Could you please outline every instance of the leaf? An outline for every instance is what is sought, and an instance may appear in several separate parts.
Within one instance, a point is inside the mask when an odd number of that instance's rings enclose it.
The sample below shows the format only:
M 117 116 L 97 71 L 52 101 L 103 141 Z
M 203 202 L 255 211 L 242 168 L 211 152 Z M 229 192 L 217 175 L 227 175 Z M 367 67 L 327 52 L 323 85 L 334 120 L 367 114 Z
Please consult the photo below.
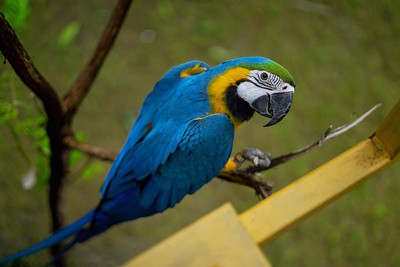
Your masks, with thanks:
M 65 27 L 64 28 L 59 35 L 57 43 L 57 47 L 60 49 L 64 49 L 70 45 L 74 40 L 78 34 L 80 30 L 81 26 L 81 24 L 79 21 L 75 21 L 69 24 Z
M 42 125 L 44 127 L 47 120 L 46 116 L 42 114 L 43 115 L 38 115 L 36 118 L 37 123 L 38 125 Z
M 7 121 L 12 120 L 17 118 L 19 114 L 19 110 L 13 105 L 11 103 L 5 102 L 0 102 L 0 125 L 5 123 Z
M 45 156 L 48 157 L 50 157 L 51 153 L 50 146 L 49 138 L 48 140 L 47 136 L 44 138 L 35 140 L 34 145 L 35 143 L 35 147 Z
M 48 157 L 43 156 L 42 154 L 38 154 L 37 157 L 36 161 L 36 165 L 37 181 L 38 179 L 37 185 L 40 186 L 46 185 L 48 180 L 50 176 L 50 170 L 48 162 L 49 161 Z
M 79 142 L 84 142 L 86 141 L 86 137 L 84 133 L 85 132 L 79 131 L 77 131 L 75 135 L 76 140 Z
M 95 162 L 96 163 L 92 163 L 91 165 L 84 169 L 82 176 L 83 179 L 86 180 L 90 179 L 93 175 L 100 173 L 104 171 L 104 166 L 99 163 Z
M 69 164 L 72 166 L 74 165 L 83 157 L 83 153 L 80 151 L 76 150 L 72 150 L 70 154 L 69 160 Z
M 4 0 L 3 9 L 2 11 L 4 15 L 14 29 L 20 29 L 26 25 L 28 21 L 28 15 L 30 14 L 31 10 L 29 3 L 30 0 Z

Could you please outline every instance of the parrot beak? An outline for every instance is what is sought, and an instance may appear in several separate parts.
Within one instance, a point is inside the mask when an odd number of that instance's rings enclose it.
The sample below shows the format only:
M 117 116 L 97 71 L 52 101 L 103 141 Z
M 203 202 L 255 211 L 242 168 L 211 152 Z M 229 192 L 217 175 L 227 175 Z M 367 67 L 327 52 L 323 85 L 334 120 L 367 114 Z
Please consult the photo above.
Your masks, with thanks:
M 292 104 L 293 96 L 293 92 L 284 92 L 282 93 L 275 93 L 270 95 L 268 94 L 263 95 L 256 99 L 251 103 L 252 108 L 261 115 L 272 119 L 263 127 L 271 126 L 281 121 L 287 114 Z

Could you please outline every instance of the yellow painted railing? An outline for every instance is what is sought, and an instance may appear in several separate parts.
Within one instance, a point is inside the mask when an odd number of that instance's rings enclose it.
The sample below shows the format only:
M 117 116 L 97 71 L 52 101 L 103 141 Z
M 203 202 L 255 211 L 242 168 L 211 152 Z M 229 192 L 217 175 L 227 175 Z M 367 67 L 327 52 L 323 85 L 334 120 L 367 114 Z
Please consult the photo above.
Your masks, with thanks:
M 126 263 L 125 267 L 154 266 L 207 266 L 270 266 L 268 261 L 260 250 L 259 245 L 270 240 L 350 190 L 381 170 L 388 167 L 400 159 L 400 100 L 373 135 L 301 178 L 239 215 L 229 203 L 212 212 L 191 225 L 183 229 Z

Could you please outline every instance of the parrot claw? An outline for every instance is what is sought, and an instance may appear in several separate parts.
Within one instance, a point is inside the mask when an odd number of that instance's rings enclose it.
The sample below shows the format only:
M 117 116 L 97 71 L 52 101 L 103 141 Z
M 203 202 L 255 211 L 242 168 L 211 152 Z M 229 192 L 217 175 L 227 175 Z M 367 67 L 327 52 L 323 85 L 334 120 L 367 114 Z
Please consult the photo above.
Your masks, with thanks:
M 258 166 L 259 162 L 259 158 L 258 157 L 254 157 L 253 162 L 255 166 Z
M 236 154 L 235 158 L 237 162 L 242 163 L 246 160 L 251 161 L 255 166 L 268 167 L 271 163 L 271 155 L 268 151 L 267 156 L 267 158 L 262 151 L 256 148 L 245 148 L 244 150 Z

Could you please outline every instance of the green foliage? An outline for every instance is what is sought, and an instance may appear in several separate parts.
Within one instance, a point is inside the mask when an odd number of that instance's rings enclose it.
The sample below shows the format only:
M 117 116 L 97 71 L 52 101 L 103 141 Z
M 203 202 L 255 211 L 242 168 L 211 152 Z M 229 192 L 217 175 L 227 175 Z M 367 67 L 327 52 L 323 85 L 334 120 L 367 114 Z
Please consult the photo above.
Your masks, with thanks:
M 31 11 L 31 9 L 29 5 L 30 1 L 31 0 L 0 0 L 0 3 L 2 7 L 2 12 L 13 28 L 17 30 L 22 28 L 26 25 L 28 21 L 28 17 Z
M 69 159 L 69 163 L 71 166 L 75 166 L 81 161 L 84 156 L 84 154 L 80 151 L 76 150 L 72 150 L 70 153 Z M 85 137 L 84 133 L 80 131 L 78 131 L 75 136 L 76 140 L 80 142 L 84 142 L 86 138 Z
M 4 15 L 12 27 L 16 30 L 22 29 L 27 24 L 28 20 L 28 16 L 31 11 L 30 5 L 29 7 L 30 0 L 0 0 L 1 11 Z M 6 123 L 12 123 L 7 125 L 13 128 L 12 122 L 17 120 L 19 116 L 20 112 L 17 106 L 17 102 L 14 98 L 14 101 L 0 100 L 0 127 Z M 12 76 L 10 71 L 3 71 L 0 76 L 0 88 L 6 88 L 8 89 L 13 88 Z
M 83 178 L 84 180 L 88 180 L 98 174 L 102 173 L 104 170 L 104 166 L 96 161 L 92 161 L 91 158 L 86 157 L 86 161 L 82 166 L 78 166 L 80 165 L 80 163 L 84 162 L 85 156 L 85 154 L 80 151 L 76 150 L 72 150 L 70 153 L 69 159 L 69 163 L 71 166 L 71 168 L 75 168 L 78 169 L 77 174 L 78 176 Z M 85 134 L 81 131 L 78 131 L 75 135 L 76 140 L 80 142 L 85 142 L 86 140 Z
M 50 169 L 49 162 L 49 158 L 39 153 L 36 157 L 36 162 L 35 162 L 37 173 L 36 172 L 37 178 L 37 186 L 42 186 L 46 185 L 49 179 L 50 175 Z
M 0 126 L 7 122 L 8 121 L 15 119 L 18 117 L 19 112 L 15 105 L 8 101 L 4 100 L 0 100 Z M 6 71 L 0 75 L 0 88 L 10 87 L 10 72 Z
M 57 41 L 57 45 L 58 49 L 65 49 L 74 41 L 77 36 L 79 32 L 81 27 L 81 23 L 79 21 L 75 21 L 64 27 L 64 28 L 60 33 Z
M 14 120 L 17 118 L 18 118 L 19 111 L 15 106 L 8 102 L 2 101 L 0 103 L 0 125 L 1 125 L 7 122 L 7 121 Z
M 47 181 L 50 172 L 49 165 L 50 150 L 48 137 L 45 128 L 45 123 L 46 119 L 44 115 L 38 115 L 35 117 L 22 118 L 21 113 L 25 113 L 22 107 L 25 105 L 17 106 L 10 102 L 2 101 L 0 104 L 0 125 L 1 127 L 4 123 L 12 134 L 18 150 L 23 158 L 28 161 L 29 164 L 36 164 L 36 174 L 39 182 L 38 185 L 42 185 Z M 30 148 L 32 145 L 34 149 L 32 152 Z
M 83 170 L 82 177 L 84 180 L 88 180 L 89 179 L 95 175 L 103 172 L 104 170 L 104 166 L 101 164 L 97 162 L 93 162 Z
M 69 164 L 72 165 L 72 166 L 77 164 L 83 157 L 83 153 L 80 151 L 76 150 L 72 150 L 70 154 L 69 160 Z
M 20 121 L 16 126 L 17 131 L 22 133 L 33 141 L 34 146 L 43 156 L 48 157 L 50 156 L 49 140 L 46 131 L 45 127 L 46 117 L 43 115 L 39 115 L 34 118 L 28 118 Z
M 34 164 L 36 171 L 37 185 L 41 186 L 46 184 L 50 175 L 49 159 L 51 155 L 49 140 L 46 130 L 46 116 L 43 114 L 28 114 L 24 107 L 31 105 L 24 101 L 13 99 L 0 100 L 0 126 L 5 126 L 11 131 L 20 153 L 30 164 Z M 28 17 L 31 11 L 29 4 L 29 0 L 0 0 L 1 11 L 14 29 L 19 30 L 26 26 L 28 22 Z M 82 24 L 78 21 L 74 21 L 63 28 L 58 37 L 57 42 L 57 48 L 61 50 L 65 49 L 76 39 Z M 104 167 L 98 163 L 89 162 L 80 170 L 84 179 L 88 179 L 94 175 L 104 170 Z M 7 70 L 0 74 L 0 88 L 5 88 L 15 90 L 14 85 L 12 70 Z M 84 158 L 84 154 L 80 151 L 72 150 L 69 158 L 69 162 L 72 167 L 77 166 L 80 161 Z M 78 132 L 75 137 L 79 141 L 85 141 L 83 132 Z M 0 135 L 0 142 L 3 138 Z M 33 145 L 34 150 L 30 149 Z

